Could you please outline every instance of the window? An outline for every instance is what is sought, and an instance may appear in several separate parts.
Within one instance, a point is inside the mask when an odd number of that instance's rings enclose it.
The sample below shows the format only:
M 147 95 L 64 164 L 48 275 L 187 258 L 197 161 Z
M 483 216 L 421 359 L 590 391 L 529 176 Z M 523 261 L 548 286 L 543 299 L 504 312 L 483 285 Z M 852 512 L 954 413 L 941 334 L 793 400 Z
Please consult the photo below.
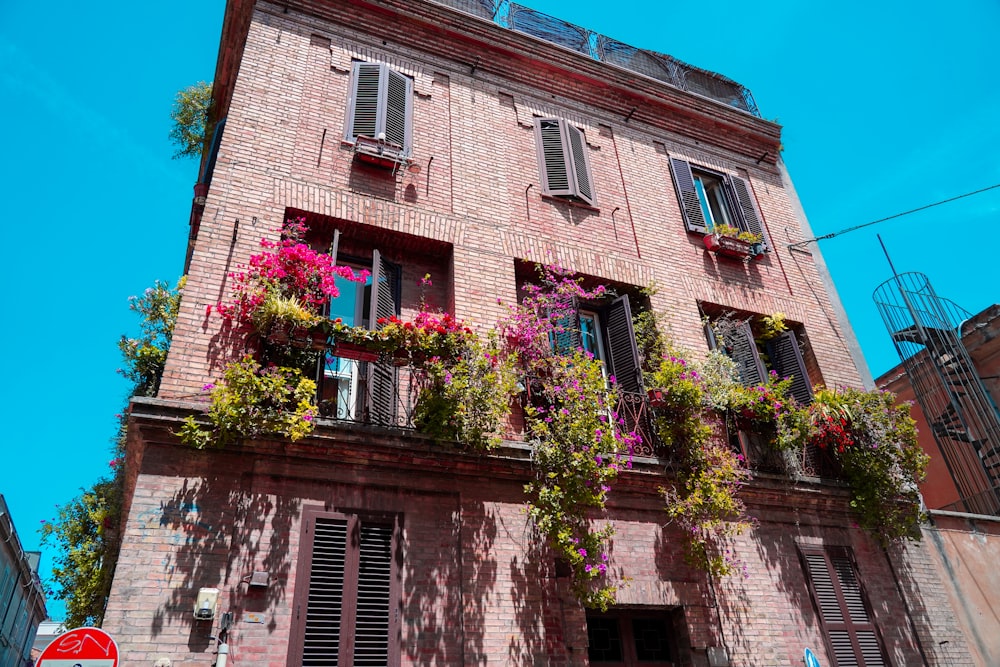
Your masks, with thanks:
M 674 623 L 683 617 L 678 609 L 673 612 L 659 611 L 636 611 L 614 610 L 607 613 L 589 613 L 587 617 L 588 643 L 588 656 L 590 665 L 646 666 L 668 667 L 682 663 L 679 653 L 680 645 Z
M 563 119 L 547 118 L 536 118 L 535 126 L 537 155 L 542 182 L 542 190 L 544 194 L 566 198 L 593 206 L 595 202 L 592 176 L 584 133 L 579 129 Z
M 321 507 L 304 508 L 303 530 L 293 613 L 293 638 L 288 665 L 293 666 L 385 666 L 399 664 L 399 518 L 395 516 L 363 517 L 326 512 Z
M 388 424 L 394 423 L 397 411 L 397 371 L 389 361 L 362 362 L 325 353 L 320 381 L 320 408 L 323 415 L 340 419 Z M 343 257 L 338 258 L 340 232 L 335 230 L 331 248 L 331 255 L 335 263 L 345 264 L 358 269 L 370 269 L 371 275 L 365 283 L 337 280 L 340 295 L 329 304 L 330 319 L 341 318 L 345 324 L 373 329 L 380 328 L 379 320 L 399 314 L 401 272 L 399 266 L 386 260 L 378 250 L 373 250 L 371 263 Z
M 843 547 L 825 547 L 800 545 L 800 553 L 814 604 L 819 614 L 829 653 L 834 658 L 834 667 L 880 667 L 888 664 L 885 659 L 877 629 L 872 620 L 868 603 L 850 550 Z
M 790 393 L 801 405 L 808 405 L 813 401 L 812 388 L 807 367 L 799 345 L 799 341 L 794 331 L 790 330 L 783 332 L 763 345 L 764 350 L 759 348 L 749 321 L 727 319 L 722 335 L 724 344 L 722 351 L 735 361 L 743 384 L 747 386 L 753 386 L 765 383 L 767 376 L 767 367 L 776 372 L 779 377 L 792 377 Z M 706 335 L 711 349 L 718 349 L 719 343 L 715 330 L 717 323 L 709 323 L 706 327 Z M 765 365 L 763 352 L 769 363 Z
M 741 230 L 758 234 L 765 238 L 763 247 L 767 247 L 761 218 L 747 182 L 740 177 L 694 166 L 679 158 L 670 158 L 670 166 L 677 195 L 681 205 L 681 211 L 686 227 L 689 231 L 709 234 L 720 224 L 732 226 Z
M 584 306 L 578 304 L 568 319 L 553 336 L 553 346 L 556 353 L 568 355 L 582 347 L 604 363 L 608 373 L 613 374 L 620 390 L 631 393 L 642 393 L 641 370 L 632 322 L 632 312 L 628 295 L 623 295 L 603 307 L 591 304 Z
M 400 150 L 402 158 L 411 155 L 413 83 L 411 79 L 391 69 L 385 64 L 362 62 L 355 62 L 352 66 L 351 86 L 344 140 L 353 143 L 360 137 L 382 141 Z

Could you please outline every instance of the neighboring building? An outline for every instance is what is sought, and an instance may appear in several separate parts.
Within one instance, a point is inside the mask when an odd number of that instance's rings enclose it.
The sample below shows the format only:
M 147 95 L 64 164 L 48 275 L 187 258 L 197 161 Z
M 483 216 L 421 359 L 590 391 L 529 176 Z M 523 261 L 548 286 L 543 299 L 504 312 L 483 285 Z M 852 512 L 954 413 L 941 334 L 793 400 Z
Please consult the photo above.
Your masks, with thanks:
M 0 548 L 0 620 L 0 667 L 19 667 L 32 665 L 31 650 L 39 624 L 46 618 L 46 611 L 44 593 L 38 574 L 40 552 L 27 552 L 22 549 L 12 518 L 4 498 L 0 494 L 0 539 L 4 540 Z
M 760 524 L 734 542 L 749 574 L 716 582 L 685 562 L 680 531 L 667 523 L 660 495 L 664 467 L 651 448 L 618 480 L 608 514 L 617 527 L 610 571 L 631 580 L 605 615 L 582 608 L 525 514 L 523 485 L 532 477 L 531 449 L 516 433 L 489 457 L 435 444 L 410 430 L 406 398 L 391 371 L 333 360 L 319 374 L 325 417 L 304 441 L 249 440 L 219 451 L 182 448 L 176 435 L 183 419 L 206 408 L 196 397 L 246 345 L 209 312 L 232 288 L 230 277 L 288 217 L 305 217 L 319 246 L 354 266 L 372 268 L 379 289 L 353 289 L 342 317 L 370 325 L 382 313 L 412 316 L 420 304 L 419 277 L 434 276 L 426 298 L 464 319 L 489 324 L 504 315 L 536 263 L 558 262 L 666 314 L 677 345 L 707 352 L 703 318 L 783 312 L 792 328 L 767 354 L 772 368 L 797 377 L 794 392 L 808 400 L 811 384 L 862 386 L 866 372 L 817 252 L 789 252 L 789 245 L 812 237 L 780 158 L 781 127 L 759 117 L 747 90 L 727 79 L 605 38 L 508 2 L 499 26 L 493 2 L 405 0 L 229 0 L 214 87 L 215 135 L 196 190 L 183 301 L 158 398 L 133 400 L 129 418 L 123 543 L 104 623 L 128 664 L 210 665 L 215 660 L 213 636 L 224 628 L 235 664 L 474 665 L 799 665 L 809 647 L 824 665 L 977 665 L 927 541 L 885 551 L 855 525 L 844 487 L 835 481 L 767 473 L 763 460 L 743 496 Z M 611 322 L 622 317 L 595 307 L 580 319 L 620 383 L 635 369 L 634 347 Z M 706 231 L 723 222 L 765 235 L 765 246 L 748 262 L 705 250 Z M 734 350 L 746 376 L 766 371 L 751 335 Z M 219 589 L 219 601 L 201 598 L 216 620 L 196 621 L 193 611 L 201 589 Z M 654 283 L 661 289 L 648 297 L 639 290 Z
M 36 662 L 38 658 L 44 650 L 55 638 L 64 633 L 67 629 L 62 622 L 49 620 L 46 620 L 39 624 L 35 638 L 31 650 L 31 655 L 32 665 Z

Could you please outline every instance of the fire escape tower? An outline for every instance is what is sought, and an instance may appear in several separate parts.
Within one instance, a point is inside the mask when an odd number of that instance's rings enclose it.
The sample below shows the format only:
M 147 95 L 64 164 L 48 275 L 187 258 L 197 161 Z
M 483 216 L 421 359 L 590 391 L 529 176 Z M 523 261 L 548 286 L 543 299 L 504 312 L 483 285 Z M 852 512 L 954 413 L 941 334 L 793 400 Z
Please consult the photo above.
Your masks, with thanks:
M 910 272 L 896 275 L 878 287 L 873 296 L 905 369 L 917 398 L 959 493 L 961 500 L 946 508 L 986 515 L 1000 515 L 1000 488 L 997 481 L 1000 474 L 1000 417 L 961 339 L 961 324 L 972 315 L 946 298 L 937 297 L 925 274 Z

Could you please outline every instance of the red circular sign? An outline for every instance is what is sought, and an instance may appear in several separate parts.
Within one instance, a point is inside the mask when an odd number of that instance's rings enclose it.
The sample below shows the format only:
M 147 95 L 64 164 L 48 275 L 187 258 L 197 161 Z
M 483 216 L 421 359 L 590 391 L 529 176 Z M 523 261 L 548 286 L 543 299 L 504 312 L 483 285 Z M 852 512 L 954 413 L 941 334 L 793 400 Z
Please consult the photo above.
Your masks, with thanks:
M 113 638 L 101 629 L 92 627 L 83 627 L 68 631 L 60 635 L 44 649 L 36 663 L 36 667 L 118 667 L 118 647 Z

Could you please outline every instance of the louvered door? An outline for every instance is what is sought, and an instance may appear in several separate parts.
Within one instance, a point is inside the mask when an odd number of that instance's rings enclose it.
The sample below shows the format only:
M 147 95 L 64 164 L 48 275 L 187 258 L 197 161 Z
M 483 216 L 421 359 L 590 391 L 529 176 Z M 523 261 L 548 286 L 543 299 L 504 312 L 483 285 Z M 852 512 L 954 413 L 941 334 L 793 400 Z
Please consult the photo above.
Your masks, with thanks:
M 303 544 L 295 602 L 293 642 L 289 655 L 289 667 L 388 667 L 399 663 L 398 591 L 395 559 L 397 524 L 393 517 L 373 519 L 328 513 L 319 508 L 305 508 Z
M 615 376 L 617 384 L 623 391 L 633 393 L 642 393 L 642 378 L 628 295 L 622 295 L 606 309 L 605 316 L 611 371 Z
M 767 377 L 766 372 L 758 351 L 751 327 L 748 322 L 740 322 L 726 337 L 725 342 L 729 356 L 736 362 L 740 376 L 741 383 L 745 386 L 752 386 L 764 384 Z
M 818 608 L 830 651 L 835 661 L 835 667 L 884 667 L 886 663 L 877 631 L 869 613 L 865 598 L 849 551 L 845 548 L 802 547 L 801 551 L 810 583 L 814 601 Z

